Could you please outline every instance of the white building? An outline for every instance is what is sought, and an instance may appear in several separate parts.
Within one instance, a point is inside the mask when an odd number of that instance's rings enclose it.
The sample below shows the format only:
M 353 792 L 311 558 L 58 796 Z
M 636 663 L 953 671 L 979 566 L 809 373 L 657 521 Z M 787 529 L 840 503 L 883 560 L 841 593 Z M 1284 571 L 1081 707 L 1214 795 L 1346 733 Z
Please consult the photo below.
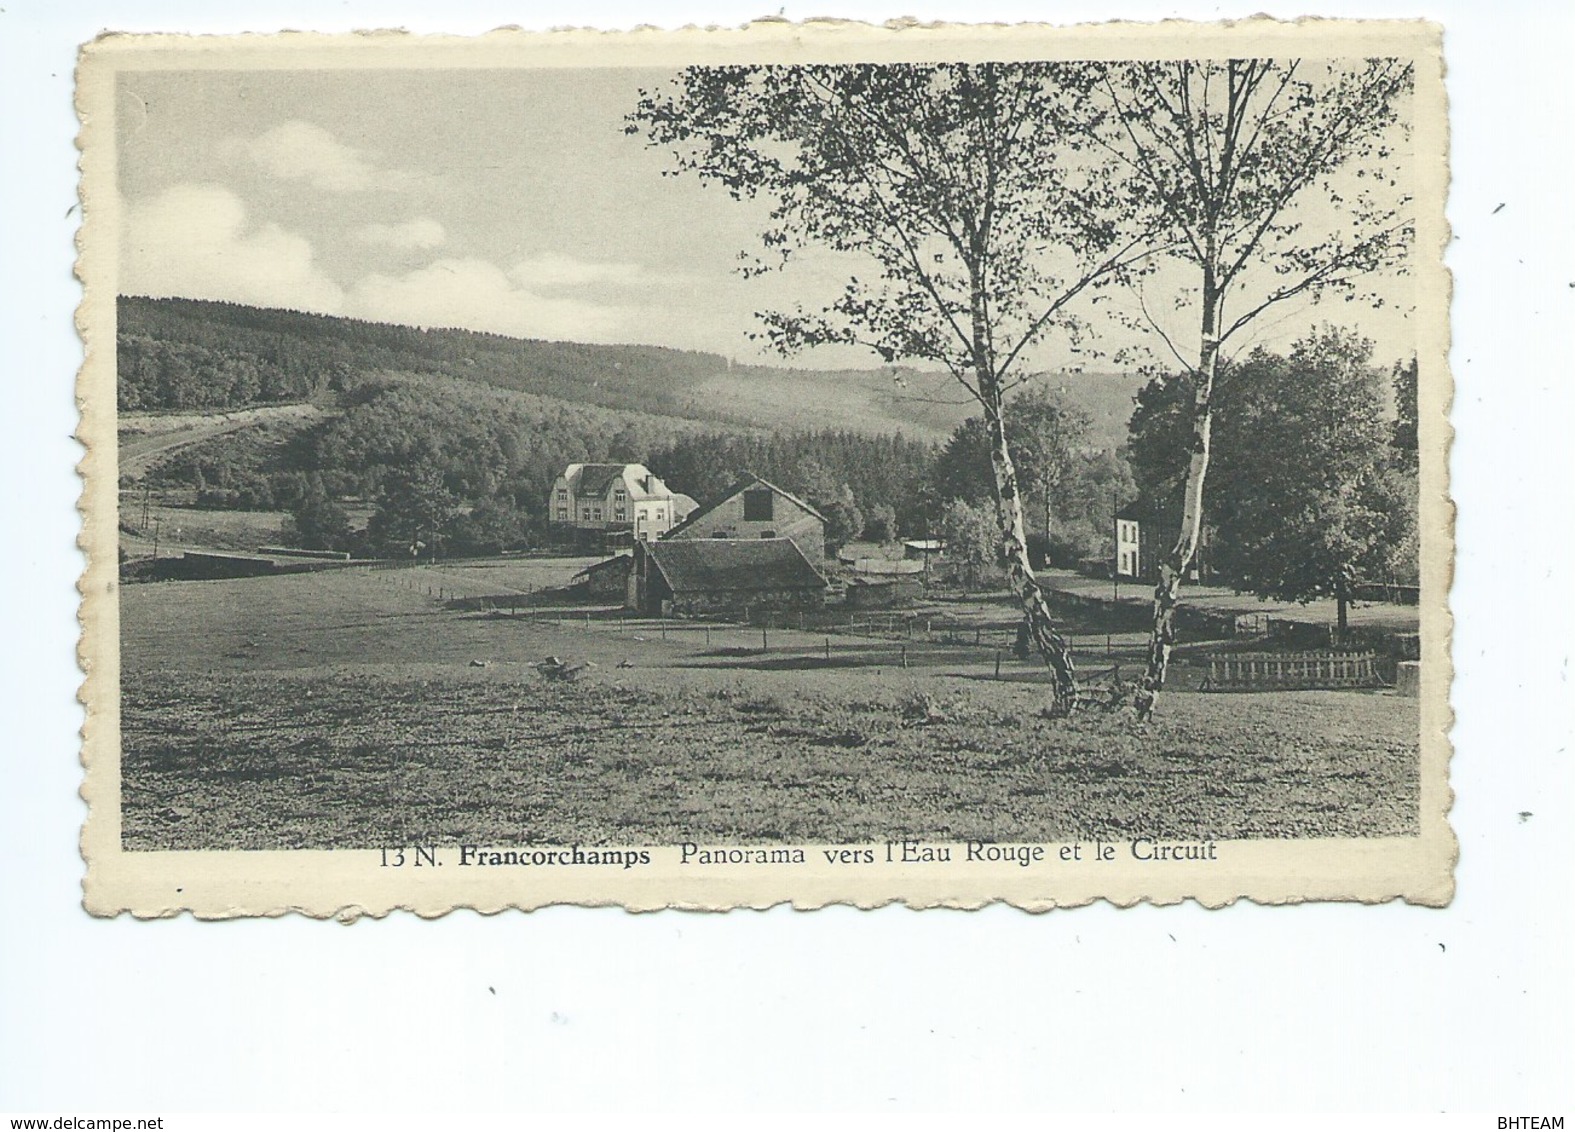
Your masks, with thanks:
M 570 464 L 556 480 L 548 501 L 548 517 L 553 524 L 590 532 L 630 532 L 636 541 L 649 541 L 659 537 L 685 519 L 698 505 L 685 494 L 672 492 L 662 480 L 641 464 L 574 464 Z

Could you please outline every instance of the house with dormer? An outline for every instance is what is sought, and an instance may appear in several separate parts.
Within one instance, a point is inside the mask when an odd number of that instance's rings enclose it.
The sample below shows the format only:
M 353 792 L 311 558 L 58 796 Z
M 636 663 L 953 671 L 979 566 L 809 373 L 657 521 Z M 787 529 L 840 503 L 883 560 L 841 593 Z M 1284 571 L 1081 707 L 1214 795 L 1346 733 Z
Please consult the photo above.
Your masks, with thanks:
M 571 463 L 554 483 L 546 509 L 551 524 L 590 535 L 629 534 L 636 541 L 648 541 L 661 537 L 695 511 L 698 505 L 691 497 L 672 490 L 642 464 L 611 464 Z

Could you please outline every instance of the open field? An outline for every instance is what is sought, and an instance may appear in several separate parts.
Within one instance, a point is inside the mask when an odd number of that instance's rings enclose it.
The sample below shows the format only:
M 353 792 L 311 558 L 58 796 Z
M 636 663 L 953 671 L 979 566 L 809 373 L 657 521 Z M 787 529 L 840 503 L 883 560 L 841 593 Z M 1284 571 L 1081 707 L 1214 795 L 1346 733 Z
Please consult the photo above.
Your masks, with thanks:
M 1047 720 L 1037 666 L 1008 660 L 998 681 L 990 649 L 772 629 L 631 622 L 604 608 L 529 605 L 519 617 L 457 608 L 448 594 L 529 592 L 572 571 L 573 562 L 522 560 L 429 570 L 345 570 L 275 578 L 126 586 L 122 591 L 123 834 L 128 848 L 346 847 L 401 843 L 633 843 L 943 839 L 1054 839 L 1128 835 L 1199 838 L 1409 834 L 1417 829 L 1417 703 L 1382 693 L 1173 694 L 1147 728 L 1122 713 Z M 548 654 L 593 664 L 575 681 L 545 679 L 534 667 Z
M 153 553 L 156 532 L 160 553 L 165 556 L 187 550 L 254 551 L 259 545 L 277 545 L 286 540 L 285 524 L 288 517 L 286 512 L 202 509 L 159 501 L 148 504 L 145 524 L 141 500 L 133 492 L 121 492 L 122 527 L 119 533 L 120 546 L 132 557 L 142 557 Z

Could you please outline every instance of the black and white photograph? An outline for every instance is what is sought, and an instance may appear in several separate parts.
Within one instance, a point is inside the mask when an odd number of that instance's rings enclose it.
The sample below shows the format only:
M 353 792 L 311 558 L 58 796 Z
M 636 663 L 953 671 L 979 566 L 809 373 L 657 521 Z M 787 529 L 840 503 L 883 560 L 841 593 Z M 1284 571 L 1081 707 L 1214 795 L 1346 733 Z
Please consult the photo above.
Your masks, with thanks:
M 0 6 L 6 374 L 6 788 L 0 792 L 0 1127 L 150 1130 L 491 1125 L 646 1123 L 923 1129 L 979 1112 L 986 1127 L 1079 1126 L 1323 1129 L 1557 1130 L 1568 1122 L 1571 1037 L 1571 507 L 1571 14 L 1552 7 L 1330 0 L 1318 7 L 1163 0 L 741 6 L 736 0 L 551 2 L 15 0 Z
M 1329 844 L 1377 863 L 1433 838 L 1427 881 L 1372 895 L 1448 899 L 1450 856 L 1443 816 L 1448 624 L 1439 587 L 1452 545 L 1443 479 L 1446 326 L 1438 279 L 1442 131 L 1417 122 L 1418 86 L 1438 84 L 1433 41 L 1407 25 L 1338 51 L 1276 25 L 1264 55 L 1071 52 L 875 59 L 804 49 L 695 62 L 575 54 L 514 66 L 457 53 L 452 65 L 418 65 L 377 45 L 182 64 L 178 50 L 106 46 L 97 144 L 114 150 L 103 193 L 112 250 L 119 852 L 376 851 L 380 867 L 624 876 L 657 865 L 795 869 L 835 886 L 839 866 L 1043 870 L 1059 862 L 1212 869 L 1233 886 L 1230 846 Z

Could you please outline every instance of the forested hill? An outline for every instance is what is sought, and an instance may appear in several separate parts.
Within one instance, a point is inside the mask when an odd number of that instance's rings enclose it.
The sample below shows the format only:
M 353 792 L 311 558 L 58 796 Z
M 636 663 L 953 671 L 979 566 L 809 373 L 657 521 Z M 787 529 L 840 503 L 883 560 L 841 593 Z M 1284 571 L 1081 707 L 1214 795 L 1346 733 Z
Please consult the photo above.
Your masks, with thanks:
M 903 434 L 926 441 L 942 441 L 978 406 L 948 377 L 900 368 L 834 371 L 732 364 L 720 355 L 650 346 L 585 344 L 522 339 L 456 329 L 431 330 L 223 302 L 122 296 L 119 301 L 118 363 L 120 406 L 123 411 L 230 407 L 261 402 L 300 401 L 339 390 L 368 374 L 395 372 L 450 377 L 587 405 L 759 428 L 818 429 L 830 424 L 867 435 Z M 1045 378 L 1092 417 L 1091 443 L 1111 449 L 1123 444 L 1135 394 L 1144 381 L 1126 374 L 1091 374 Z
M 259 401 L 302 400 L 357 375 L 384 370 L 424 373 L 472 380 L 573 402 L 680 415 L 684 391 L 728 367 L 721 356 L 654 347 L 595 345 L 517 339 L 456 329 L 424 329 L 222 302 L 121 296 L 118 303 L 120 405 L 123 410 L 225 406 Z

